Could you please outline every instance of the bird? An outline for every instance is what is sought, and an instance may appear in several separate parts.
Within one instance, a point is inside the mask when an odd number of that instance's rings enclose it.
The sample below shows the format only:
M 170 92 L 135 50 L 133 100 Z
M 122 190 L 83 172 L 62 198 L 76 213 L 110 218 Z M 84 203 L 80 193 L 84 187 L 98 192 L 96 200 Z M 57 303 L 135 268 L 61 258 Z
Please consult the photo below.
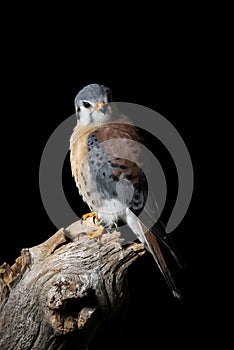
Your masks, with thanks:
M 146 160 L 140 146 L 145 142 L 142 132 L 132 123 L 128 116 L 119 113 L 112 98 L 112 92 L 110 88 L 101 84 L 93 83 L 82 88 L 75 97 L 74 103 L 77 122 L 70 138 L 70 159 L 72 175 L 83 201 L 87 204 L 91 212 L 83 215 L 82 219 L 86 220 L 89 216 L 99 220 L 100 224 L 97 231 L 89 233 L 91 238 L 100 237 L 104 231 L 104 227 L 117 227 L 121 224 L 126 224 L 140 241 L 152 255 L 156 263 L 172 293 L 177 298 L 182 298 L 181 294 L 177 287 L 160 248 L 161 243 L 167 247 L 172 255 L 181 267 L 184 263 L 170 235 L 165 231 L 165 227 L 158 217 L 152 227 L 147 227 L 147 222 L 142 221 L 139 216 L 143 209 L 147 216 L 157 215 L 157 202 L 153 194 L 148 193 L 147 181 L 144 170 Z M 149 206 L 147 199 L 152 196 Z

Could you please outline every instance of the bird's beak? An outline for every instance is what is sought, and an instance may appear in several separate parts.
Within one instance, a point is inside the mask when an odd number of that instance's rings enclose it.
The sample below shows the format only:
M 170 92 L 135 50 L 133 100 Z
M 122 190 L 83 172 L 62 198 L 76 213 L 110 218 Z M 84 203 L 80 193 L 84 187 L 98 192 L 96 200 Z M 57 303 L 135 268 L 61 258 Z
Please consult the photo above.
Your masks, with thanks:
M 100 111 L 104 113 L 105 113 L 105 107 L 104 109 L 105 102 L 104 101 L 100 101 L 96 103 L 95 108 L 96 111 Z

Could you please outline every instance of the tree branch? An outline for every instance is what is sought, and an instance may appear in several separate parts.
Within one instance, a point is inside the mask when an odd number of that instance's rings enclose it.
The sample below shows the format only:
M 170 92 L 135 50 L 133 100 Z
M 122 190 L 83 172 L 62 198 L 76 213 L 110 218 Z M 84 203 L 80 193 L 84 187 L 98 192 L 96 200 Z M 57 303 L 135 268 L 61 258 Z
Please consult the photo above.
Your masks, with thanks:
M 66 229 L 61 229 L 45 242 L 37 246 L 21 250 L 21 255 L 12 267 L 5 263 L 0 267 L 0 349 L 5 350 L 16 350 L 41 349 L 45 350 L 66 349 L 85 349 L 101 322 L 120 306 L 125 297 L 126 289 L 126 272 L 131 263 L 144 253 L 144 248 L 142 244 L 133 243 L 125 247 L 121 246 L 120 232 L 106 233 L 100 238 L 90 239 L 86 232 L 98 229 L 89 218 L 86 222 L 77 221 Z

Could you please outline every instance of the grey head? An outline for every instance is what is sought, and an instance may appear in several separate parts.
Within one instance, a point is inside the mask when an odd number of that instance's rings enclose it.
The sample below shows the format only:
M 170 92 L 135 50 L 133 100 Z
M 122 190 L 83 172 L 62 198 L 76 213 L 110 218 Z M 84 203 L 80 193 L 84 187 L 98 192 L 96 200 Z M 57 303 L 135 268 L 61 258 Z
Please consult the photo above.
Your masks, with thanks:
M 95 84 L 91 84 L 86 86 L 81 90 L 79 92 L 75 98 L 75 109 L 79 124 L 83 125 L 104 123 L 110 121 L 113 114 L 112 108 L 110 104 L 112 102 L 111 89 L 103 85 Z

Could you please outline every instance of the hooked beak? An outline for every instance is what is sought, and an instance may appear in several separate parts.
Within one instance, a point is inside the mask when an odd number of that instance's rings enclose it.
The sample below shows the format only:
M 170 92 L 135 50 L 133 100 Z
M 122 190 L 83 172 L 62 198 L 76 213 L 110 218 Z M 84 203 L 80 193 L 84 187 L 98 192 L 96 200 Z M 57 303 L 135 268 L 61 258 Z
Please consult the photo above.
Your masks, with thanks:
M 95 108 L 96 111 L 101 111 L 99 112 L 105 113 L 105 102 L 104 101 L 100 101 L 96 103 Z

